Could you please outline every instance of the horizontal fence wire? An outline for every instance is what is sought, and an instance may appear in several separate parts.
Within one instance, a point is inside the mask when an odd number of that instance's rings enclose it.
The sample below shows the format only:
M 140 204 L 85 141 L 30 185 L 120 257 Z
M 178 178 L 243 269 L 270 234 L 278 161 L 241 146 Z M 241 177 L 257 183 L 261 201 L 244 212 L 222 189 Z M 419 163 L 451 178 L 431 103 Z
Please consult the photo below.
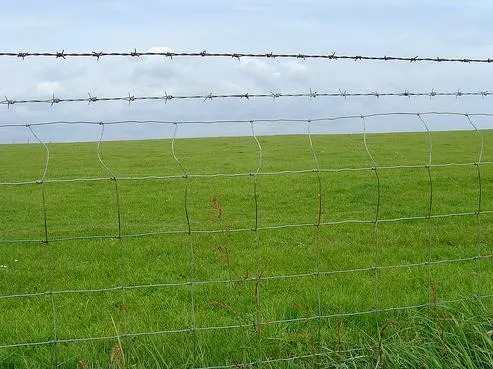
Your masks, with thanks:
M 15 52 L 3 51 L 0 52 L 0 57 L 12 57 L 23 59 L 34 57 L 50 57 L 58 59 L 79 58 L 93 58 L 96 60 L 107 57 L 133 57 L 150 56 L 165 57 L 169 59 L 184 57 L 213 58 L 228 58 L 239 59 L 243 58 L 290 59 L 310 59 L 333 60 L 374 61 L 382 61 L 389 62 L 393 61 L 416 62 L 434 62 L 445 63 L 449 62 L 460 63 L 484 63 L 488 64 L 493 63 L 493 57 L 484 58 L 472 57 L 458 57 L 400 56 L 392 56 L 388 55 L 378 56 L 373 56 L 360 54 L 350 55 L 339 54 L 332 52 L 326 54 L 296 53 L 279 53 L 269 52 L 257 53 L 235 52 L 209 52 L 205 50 L 197 52 L 151 51 L 139 51 L 136 49 L 128 52 L 108 52 L 102 51 L 80 52 L 66 52 L 65 50 L 53 52 L 33 52 L 19 51 Z
M 85 124 L 90 125 L 108 125 L 131 124 L 171 124 L 175 125 L 200 124 L 206 125 L 215 124 L 225 124 L 244 123 L 248 124 L 255 123 L 286 123 L 329 122 L 341 120 L 397 116 L 415 116 L 415 117 L 428 115 L 435 116 L 460 116 L 465 118 L 470 117 L 493 117 L 493 113 L 472 113 L 437 111 L 427 111 L 425 112 L 393 112 L 362 114 L 357 114 L 334 116 L 306 118 L 276 118 L 254 119 L 226 119 L 204 120 L 180 120 L 136 119 L 116 120 L 106 121 L 100 120 L 96 121 L 82 120 L 74 120 L 70 121 L 66 120 L 39 122 L 34 122 L 25 124 L 7 123 L 0 123 L 0 128 L 15 127 L 30 127 L 56 125 L 56 124 L 71 125 Z
M 110 177 L 74 178 L 65 178 L 22 181 L 4 181 L 0 182 L 0 186 L 29 185 L 47 183 L 84 182 L 112 181 L 116 179 L 122 181 L 135 181 L 158 180 L 170 180 L 188 178 L 218 178 L 223 177 L 227 178 L 244 177 L 249 177 L 254 174 L 250 172 L 242 173 L 204 173 L 200 174 L 188 173 L 185 175 L 165 175 L 161 176 L 157 175 L 143 176 L 119 176 L 117 175 Z M 258 176 L 266 176 L 287 175 L 313 173 L 327 173 L 350 172 L 360 172 L 371 171 L 375 167 L 347 167 L 345 168 L 329 168 L 309 169 L 291 170 L 265 171 L 255 174 Z M 429 168 L 459 167 L 476 166 L 478 162 L 465 162 L 463 163 L 445 163 L 409 165 L 384 165 L 378 166 L 379 169 L 388 170 Z M 493 165 L 493 161 L 482 161 L 480 165 Z
M 243 124 L 284 123 L 302 123 L 329 122 L 343 120 L 349 120 L 378 117 L 401 116 L 458 116 L 466 118 L 469 117 L 493 117 L 493 113 L 472 113 L 456 112 L 434 111 L 428 111 L 424 112 L 391 112 L 364 114 L 355 114 L 349 115 L 320 117 L 304 118 L 275 118 L 253 119 L 229 119 L 207 120 L 156 120 L 152 119 L 140 120 L 122 120 L 102 121 L 77 120 L 69 121 L 65 120 L 40 122 L 18 123 L 0 123 L 0 128 L 17 127 L 17 128 L 56 125 L 104 125 L 141 124 L 188 125 L 193 124 L 202 125 L 225 124 Z
M 197 100 L 208 101 L 218 99 L 239 99 L 243 100 L 271 98 L 275 100 L 281 98 L 298 98 L 305 97 L 309 98 L 326 97 L 339 98 L 368 97 L 378 98 L 383 97 L 427 97 L 431 98 L 436 97 L 487 97 L 493 95 L 493 92 L 487 90 L 479 91 L 437 91 L 433 90 L 429 91 L 412 91 L 406 90 L 398 92 L 380 92 L 376 91 L 368 92 L 351 92 L 339 89 L 339 92 L 318 92 L 310 90 L 309 92 L 293 92 L 245 93 L 223 94 L 210 93 L 206 94 L 184 95 L 169 94 L 165 92 L 164 95 L 138 96 L 129 94 L 125 96 L 99 97 L 89 93 L 87 97 L 75 97 L 69 98 L 57 97 L 54 95 L 50 98 L 26 99 L 11 99 L 6 96 L 4 100 L 0 100 L 0 105 L 5 105 L 9 108 L 11 105 L 28 104 L 48 104 L 52 106 L 59 103 L 82 102 L 93 103 L 97 102 L 122 101 L 130 103 L 140 101 L 153 101 L 157 100 L 166 102 L 174 100 Z
M 345 219 L 337 221 L 326 221 L 318 223 L 308 223 L 286 224 L 267 226 L 261 226 L 249 228 L 235 228 L 213 229 L 190 229 L 163 231 L 154 232 L 121 234 L 90 235 L 78 236 L 56 237 L 50 238 L 50 242 L 58 242 L 79 240 L 100 239 L 118 239 L 163 236 L 166 235 L 192 234 L 220 234 L 252 232 L 258 231 L 277 230 L 296 228 L 318 228 L 322 226 L 330 226 L 348 224 L 375 224 L 375 219 Z M 389 223 L 406 221 L 436 219 L 442 219 L 454 217 L 458 217 L 484 215 L 493 214 L 493 210 L 483 210 L 479 211 L 439 214 L 427 215 L 421 215 L 393 218 L 379 218 L 378 223 Z M 45 239 L 0 239 L 0 243 L 8 244 L 17 243 L 45 243 Z
M 482 255 L 463 258 L 438 260 L 415 263 L 391 265 L 371 266 L 371 267 L 312 272 L 296 274 L 279 275 L 252 277 L 247 277 L 239 279 L 211 280 L 201 280 L 170 283 L 157 283 L 137 285 L 129 285 L 90 289 L 66 290 L 56 290 L 40 292 L 24 293 L 4 295 L 0 295 L 0 300 L 5 299 L 28 297 L 34 297 L 56 295 L 97 293 L 127 290 L 147 289 L 169 287 L 185 287 L 193 284 L 198 285 L 240 284 L 255 281 L 266 281 L 284 279 L 288 279 L 303 278 L 321 276 L 328 276 L 338 274 L 357 273 L 382 270 L 397 269 L 405 269 L 435 265 L 468 262 L 493 259 L 493 254 Z
M 177 329 L 128 333 L 116 335 L 88 337 L 80 338 L 59 339 L 35 342 L 18 343 L 14 344 L 0 345 L 0 349 L 38 346 L 62 344 L 69 344 L 87 342 L 116 340 L 127 338 L 149 336 L 177 334 L 194 332 L 215 331 L 250 328 L 255 331 L 255 324 L 239 324 L 235 325 L 212 326 Z M 455 299 L 445 300 L 413 305 L 375 309 L 362 311 L 343 313 L 338 313 L 297 318 L 264 321 L 260 324 L 265 325 L 287 324 L 299 322 L 308 322 L 316 320 L 325 319 L 343 318 L 372 315 L 391 312 L 411 310 L 423 308 L 443 306 L 456 303 L 468 302 L 468 298 Z M 477 298 L 484 300 L 493 298 L 493 294 L 485 294 Z

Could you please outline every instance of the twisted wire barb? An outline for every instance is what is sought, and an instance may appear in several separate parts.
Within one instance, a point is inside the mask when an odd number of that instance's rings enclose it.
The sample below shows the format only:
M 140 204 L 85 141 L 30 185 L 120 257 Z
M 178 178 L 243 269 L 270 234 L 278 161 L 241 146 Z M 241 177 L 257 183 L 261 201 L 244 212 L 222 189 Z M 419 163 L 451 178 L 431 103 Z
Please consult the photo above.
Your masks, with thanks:
M 381 97 L 427 97 L 431 98 L 436 97 L 453 97 L 457 98 L 470 96 L 475 97 L 487 97 L 493 95 L 493 91 L 483 90 L 485 91 L 436 91 L 432 89 L 431 91 L 420 91 L 382 92 L 373 91 L 371 92 L 348 92 L 345 90 L 339 90 L 339 92 L 315 92 L 310 89 L 310 92 L 296 92 L 242 93 L 220 94 L 209 93 L 207 94 L 182 95 L 173 95 L 166 92 L 162 95 L 136 96 L 134 95 L 120 96 L 98 97 L 88 93 L 88 97 L 75 97 L 71 98 L 55 97 L 54 95 L 50 98 L 22 99 L 12 99 L 5 96 L 5 100 L 0 100 L 0 105 L 5 105 L 9 107 L 13 105 L 26 104 L 48 104 L 51 106 L 63 103 L 85 102 L 88 104 L 99 102 L 114 102 L 121 101 L 129 103 L 141 101 L 164 101 L 165 103 L 175 100 L 200 100 L 204 101 L 220 99 L 236 99 L 245 100 L 270 98 L 274 100 L 282 98 L 302 98 L 306 97 L 312 99 L 319 97 L 337 98 L 368 97 L 380 98 Z
M 239 60 L 242 58 L 289 59 L 298 59 L 303 60 L 307 59 L 338 60 L 369 61 L 380 61 L 391 62 L 395 61 L 414 62 L 438 62 L 442 63 L 446 62 L 467 63 L 493 63 L 493 58 L 451 57 L 430 57 L 426 56 L 422 57 L 418 56 L 411 57 L 405 56 L 374 56 L 358 54 L 354 55 L 336 54 L 335 52 L 324 54 L 308 54 L 300 52 L 292 53 L 279 53 L 269 52 L 257 53 L 235 52 L 208 52 L 205 50 L 197 52 L 181 52 L 165 51 L 161 52 L 145 51 L 140 52 L 136 48 L 129 52 L 106 52 L 102 51 L 82 52 L 65 52 L 65 50 L 53 52 L 10 52 L 6 51 L 0 52 L 0 57 L 12 57 L 23 59 L 34 57 L 52 57 L 56 59 L 83 58 L 93 58 L 97 60 L 106 57 L 128 57 L 137 58 L 143 56 L 159 56 L 171 59 L 181 57 L 208 58 L 231 58 Z

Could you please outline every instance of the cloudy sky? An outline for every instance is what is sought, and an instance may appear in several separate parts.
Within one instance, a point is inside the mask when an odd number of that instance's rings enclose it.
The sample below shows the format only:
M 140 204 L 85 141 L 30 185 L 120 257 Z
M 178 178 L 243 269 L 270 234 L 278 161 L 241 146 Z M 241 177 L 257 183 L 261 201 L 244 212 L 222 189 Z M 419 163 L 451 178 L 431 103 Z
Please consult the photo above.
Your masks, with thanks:
M 308 53 L 363 55 L 437 56 L 493 58 L 493 3 L 486 1 L 423 0 L 411 1 L 386 0 L 366 1 L 305 0 L 167 1 L 86 0 L 82 1 L 1 1 L 0 25 L 2 51 L 56 51 L 77 52 L 106 51 L 176 51 Z M 142 95 L 231 93 L 308 92 L 335 92 L 339 90 L 352 92 L 453 91 L 493 91 L 493 64 L 404 63 L 316 60 L 175 58 L 171 60 L 159 57 L 84 59 L 27 58 L 23 59 L 0 57 L 0 96 L 15 100 L 77 97 Z M 227 119 L 304 118 L 397 111 L 421 111 L 492 112 L 492 97 L 488 97 L 342 98 L 238 100 L 147 102 L 72 103 L 1 106 L 0 124 L 23 124 L 62 120 L 79 121 L 109 121 L 131 119 L 152 119 L 177 121 Z M 85 126 L 48 126 L 36 128 L 36 132 L 45 141 L 76 140 L 98 140 L 99 129 Z M 171 129 L 159 129 L 152 125 L 129 125 L 109 127 L 105 134 L 107 139 L 125 139 L 168 136 Z M 178 136 L 227 135 L 248 134 L 248 125 L 181 126 Z M 373 120 L 370 129 L 384 131 L 421 129 L 419 120 Z M 23 142 L 34 139 L 25 127 L 11 128 L 0 128 L 0 142 Z M 260 134 L 304 131 L 304 125 L 277 124 L 258 127 Z M 456 129 L 469 127 L 464 119 L 435 122 L 430 118 L 431 129 Z M 322 127 L 329 132 L 352 132 L 361 130 L 361 121 Z M 478 123 L 482 128 L 493 127 L 487 118 Z

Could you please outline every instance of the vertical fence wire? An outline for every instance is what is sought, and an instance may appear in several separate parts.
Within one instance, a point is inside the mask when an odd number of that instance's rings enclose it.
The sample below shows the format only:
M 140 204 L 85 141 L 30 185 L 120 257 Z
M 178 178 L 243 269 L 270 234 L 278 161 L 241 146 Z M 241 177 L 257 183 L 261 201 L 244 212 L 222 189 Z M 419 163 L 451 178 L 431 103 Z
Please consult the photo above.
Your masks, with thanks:
M 255 133 L 254 121 L 250 120 L 250 126 L 253 140 L 254 140 L 258 149 L 258 160 L 256 169 L 251 174 L 253 178 L 253 196 L 255 211 L 255 221 L 254 226 L 256 250 L 257 266 L 255 284 L 255 329 L 257 341 L 257 347 L 258 353 L 257 358 L 259 366 L 262 359 L 262 316 L 261 299 L 262 257 L 261 253 L 262 253 L 259 230 L 259 208 L 257 178 L 263 164 L 263 148 Z
M 58 348 L 57 343 L 58 339 L 57 328 L 57 312 L 54 294 L 53 295 L 54 287 L 54 261 L 53 248 L 52 244 L 49 240 L 46 196 L 45 185 L 45 181 L 50 161 L 50 151 L 48 145 L 36 134 L 31 125 L 27 125 L 28 130 L 43 147 L 45 151 L 45 161 L 43 170 L 40 178 L 37 182 L 41 185 L 42 206 L 43 218 L 44 238 L 43 242 L 47 249 L 48 266 L 48 294 L 51 306 L 52 322 L 52 328 L 53 336 L 51 344 L 52 348 L 52 368 L 58 368 Z
M 125 288 L 125 257 L 122 233 L 121 210 L 120 195 L 117 178 L 115 174 L 103 160 L 101 154 L 101 146 L 103 142 L 105 130 L 105 126 L 104 123 L 100 123 L 101 130 L 99 140 L 97 146 L 97 153 L 98 161 L 110 176 L 110 180 L 114 183 L 116 209 L 117 215 L 117 234 L 115 238 L 118 240 L 119 248 L 119 263 L 120 295 L 121 301 L 119 309 L 122 316 L 122 325 L 123 327 L 122 332 L 124 337 L 127 332 L 128 327 L 127 320 L 127 312 L 128 308 L 126 303 Z
M 316 174 L 318 187 L 317 196 L 318 203 L 316 229 L 315 229 L 316 257 L 316 266 L 315 279 L 316 283 L 315 287 L 316 291 L 317 311 L 317 326 L 316 351 L 320 350 L 321 344 L 321 320 L 320 318 L 322 314 L 321 293 L 321 253 L 320 246 L 321 242 L 320 227 L 322 216 L 322 182 L 320 172 L 320 166 L 313 142 L 311 128 L 311 120 L 307 120 L 306 128 L 312 156 L 314 168 L 313 170 Z M 318 367 L 318 355 L 313 355 L 314 367 Z
M 428 272 L 428 288 L 429 302 L 432 303 L 436 301 L 436 297 L 435 286 L 433 280 L 432 270 L 433 252 L 433 223 L 432 219 L 433 209 L 433 184 L 431 168 L 432 164 L 432 156 L 433 152 L 432 139 L 432 135 L 428 125 L 419 113 L 417 116 L 420 121 L 425 129 L 427 136 L 428 158 L 427 165 L 426 163 L 425 167 L 427 171 L 428 181 L 428 212 L 427 216 L 428 230 L 428 264 L 427 268 Z
M 191 321 L 190 330 L 192 337 L 193 344 L 194 360 L 196 360 L 196 356 L 198 356 L 200 348 L 197 332 L 196 310 L 195 299 L 195 280 L 196 268 L 195 253 L 191 229 L 191 223 L 189 213 L 188 202 L 189 180 L 188 172 L 181 162 L 176 154 L 175 147 L 178 129 L 178 123 L 175 123 L 171 143 L 171 150 L 172 156 L 179 168 L 182 174 L 182 178 L 184 179 L 185 183 L 183 203 L 187 230 L 186 230 L 189 252 L 189 259 L 190 275 L 189 279 L 190 299 L 190 307 L 191 305 L 190 316 Z
M 484 150 L 484 136 L 482 132 L 478 129 L 476 124 L 473 122 L 468 114 L 466 114 L 467 121 L 469 123 L 480 138 L 480 147 L 478 155 L 478 161 L 474 164 L 477 170 L 478 186 L 477 210 L 476 214 L 477 228 L 477 262 L 476 260 L 477 268 L 477 289 L 476 293 L 478 298 L 481 298 L 481 260 L 482 252 L 481 248 L 482 242 L 482 234 L 481 215 L 482 207 L 483 191 L 481 171 L 481 166 Z
M 379 291 L 379 276 L 378 270 L 380 259 L 380 252 L 378 232 L 378 225 L 380 208 L 381 194 L 381 184 L 379 175 L 377 169 L 377 164 L 374 158 L 369 149 L 367 138 L 367 129 L 365 116 L 362 115 L 361 117 L 363 125 L 363 139 L 365 150 L 372 164 L 372 170 L 375 176 L 376 182 L 376 201 L 374 217 L 373 221 L 374 225 L 375 251 L 373 270 L 374 274 L 374 293 L 375 303 L 374 310 L 380 310 Z

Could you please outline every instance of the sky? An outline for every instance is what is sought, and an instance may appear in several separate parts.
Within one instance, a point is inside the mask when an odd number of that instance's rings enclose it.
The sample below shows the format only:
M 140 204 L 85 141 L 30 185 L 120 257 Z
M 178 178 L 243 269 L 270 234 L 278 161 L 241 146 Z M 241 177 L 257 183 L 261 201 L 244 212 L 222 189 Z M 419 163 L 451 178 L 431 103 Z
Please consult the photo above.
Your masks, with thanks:
M 1 51 L 22 52 L 42 52 L 142 51 L 209 52 L 298 53 L 366 55 L 431 56 L 481 58 L 493 57 L 493 2 L 444 0 L 416 1 L 249 0 L 167 1 L 86 0 L 82 1 L 0 1 Z M 493 91 L 493 64 L 419 63 L 247 58 L 233 59 L 140 57 L 106 58 L 97 61 L 93 58 L 28 58 L 24 59 L 0 57 L 0 96 L 17 100 L 97 96 L 162 95 L 261 93 L 280 92 L 284 93 L 331 92 L 475 91 Z M 33 104 L 1 105 L 0 124 L 19 124 L 19 127 L 0 127 L 0 143 L 31 142 L 37 140 L 24 125 L 52 121 L 166 120 L 179 122 L 194 120 L 286 118 L 306 119 L 387 112 L 447 111 L 469 113 L 490 113 L 493 96 L 483 97 L 456 97 L 321 98 L 168 101 L 87 103 Z M 32 128 L 42 141 L 97 141 L 100 136 L 100 127 L 83 125 L 52 125 Z M 106 127 L 104 139 L 135 139 L 168 137 L 173 134 L 173 126 L 127 124 Z M 250 134 L 248 124 L 196 125 L 179 125 L 177 137 L 232 135 Z M 369 122 L 369 131 L 410 131 L 424 128 L 418 119 L 375 119 Z M 259 124 L 255 125 L 258 134 L 303 133 L 307 128 L 302 124 Z M 361 132 L 361 119 L 333 124 L 319 124 L 315 133 Z M 470 129 L 466 119 L 429 119 L 430 129 Z M 479 128 L 493 128 L 493 122 L 484 118 L 478 124 Z

